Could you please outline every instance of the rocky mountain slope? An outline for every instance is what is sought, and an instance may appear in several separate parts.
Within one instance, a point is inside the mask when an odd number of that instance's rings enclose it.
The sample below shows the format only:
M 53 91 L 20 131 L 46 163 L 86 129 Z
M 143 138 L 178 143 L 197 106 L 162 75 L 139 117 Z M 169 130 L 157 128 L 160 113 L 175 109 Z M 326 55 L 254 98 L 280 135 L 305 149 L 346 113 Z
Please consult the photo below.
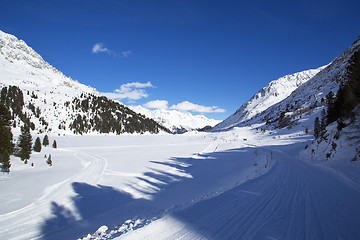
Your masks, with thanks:
M 326 66 L 315 69 L 312 69 L 284 76 L 276 80 L 272 81 L 266 86 L 253 96 L 249 101 L 245 103 L 233 114 L 217 125 L 213 130 L 223 130 L 237 125 L 247 121 L 259 113 L 260 113 L 267 109 L 273 105 L 283 100 L 291 94 L 295 90 L 300 86 L 305 83 L 310 79 L 320 72 Z

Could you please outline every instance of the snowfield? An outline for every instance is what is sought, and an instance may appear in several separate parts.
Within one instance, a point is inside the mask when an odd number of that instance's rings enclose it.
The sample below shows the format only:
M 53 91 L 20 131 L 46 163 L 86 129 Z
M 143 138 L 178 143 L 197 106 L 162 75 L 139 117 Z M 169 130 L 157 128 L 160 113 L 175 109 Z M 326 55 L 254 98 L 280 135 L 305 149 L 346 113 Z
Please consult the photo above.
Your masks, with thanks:
M 272 133 L 257 131 L 260 125 L 215 133 L 190 133 L 182 135 L 129 135 L 115 136 L 107 135 L 50 137 L 50 143 L 55 139 L 59 148 L 43 147 L 42 153 L 34 153 L 26 166 L 20 159 L 12 156 L 11 174 L 1 174 L 0 232 L 7 239 L 214 239 L 360 239 L 360 231 L 356 223 L 360 221 L 360 185 L 346 177 L 347 168 L 332 168 L 320 161 L 313 162 L 303 147 L 312 139 L 312 135 L 305 135 L 301 132 L 281 130 Z M 53 166 L 49 167 L 45 162 L 44 154 L 52 156 Z M 359 170 L 359 165 L 356 161 L 350 168 Z

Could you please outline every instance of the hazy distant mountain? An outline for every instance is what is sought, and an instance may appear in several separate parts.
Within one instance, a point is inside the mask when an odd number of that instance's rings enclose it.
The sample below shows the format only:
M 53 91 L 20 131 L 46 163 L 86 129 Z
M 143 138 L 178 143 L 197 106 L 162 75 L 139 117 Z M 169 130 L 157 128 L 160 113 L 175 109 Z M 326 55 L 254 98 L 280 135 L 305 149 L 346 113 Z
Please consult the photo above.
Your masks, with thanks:
M 180 133 L 188 131 L 196 130 L 201 129 L 207 126 L 213 127 L 221 121 L 207 118 L 203 115 L 193 115 L 188 112 L 183 112 L 175 110 L 171 110 L 157 109 L 152 110 L 145 108 L 141 106 L 128 106 L 134 111 L 140 113 L 144 115 L 149 118 L 153 119 L 170 130 L 174 133 Z

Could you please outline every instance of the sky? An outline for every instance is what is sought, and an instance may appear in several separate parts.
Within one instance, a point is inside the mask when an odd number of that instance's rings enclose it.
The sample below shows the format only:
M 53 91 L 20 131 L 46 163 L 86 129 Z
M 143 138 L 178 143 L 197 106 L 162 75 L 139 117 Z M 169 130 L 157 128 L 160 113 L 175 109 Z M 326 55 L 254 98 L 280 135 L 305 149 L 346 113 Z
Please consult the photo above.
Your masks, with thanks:
M 322 66 L 329 63 L 353 43 L 360 34 L 360 0 L 301 0 L 297 1 L 263 0 L 213 0 L 74 0 L 70 1 L 50 0 L 0 0 L 0 30 L 14 35 L 23 40 L 43 57 L 48 62 L 68 76 L 84 84 L 94 87 L 109 97 L 117 99 L 127 105 L 141 105 L 148 108 L 177 109 L 221 120 L 232 114 L 244 103 L 269 82 L 285 75 Z

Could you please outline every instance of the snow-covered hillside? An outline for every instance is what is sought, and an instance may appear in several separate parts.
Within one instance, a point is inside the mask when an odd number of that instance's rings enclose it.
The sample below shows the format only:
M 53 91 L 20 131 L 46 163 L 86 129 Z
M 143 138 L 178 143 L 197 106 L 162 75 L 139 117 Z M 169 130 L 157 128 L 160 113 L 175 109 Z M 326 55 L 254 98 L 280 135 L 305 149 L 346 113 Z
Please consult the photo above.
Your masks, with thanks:
M 257 93 L 247 102 L 242 105 L 236 112 L 214 127 L 214 131 L 227 129 L 237 125 L 250 119 L 256 115 L 256 114 L 260 113 L 289 96 L 293 91 L 313 77 L 323 69 L 327 66 L 323 66 L 316 69 L 312 69 L 288 75 L 282 77 L 276 80 L 272 81 L 266 86 Z
M 208 118 L 203 115 L 193 115 L 188 112 L 182 112 L 175 110 L 156 109 L 152 110 L 145 108 L 141 106 L 129 106 L 129 108 L 136 112 L 140 113 L 144 115 L 149 118 L 153 119 L 170 130 L 174 133 L 178 133 L 195 130 L 204 128 L 204 127 L 208 126 L 212 127 L 219 123 L 220 121 Z
M 14 97 L 19 99 L 21 111 L 15 113 L 14 122 L 13 126 L 17 129 L 25 122 L 32 125 L 32 130 L 39 132 L 45 132 L 63 134 L 82 133 L 90 133 L 94 132 L 105 133 L 113 132 L 118 134 L 126 132 L 159 132 L 160 129 L 166 130 L 152 120 L 143 117 L 119 103 L 115 102 L 104 97 L 95 89 L 84 85 L 66 76 L 48 63 L 38 54 L 22 40 L 18 40 L 15 36 L 0 31 L 0 89 L 2 89 L 2 102 L 6 101 L 11 109 L 11 102 L 14 102 Z M 16 86 L 17 89 L 12 88 L 10 93 L 10 86 Z
M 360 51 L 360 38 L 358 38 L 348 49 L 341 54 L 333 61 L 316 75 L 308 81 L 299 87 L 286 98 L 282 101 L 272 106 L 255 116 L 247 122 L 248 124 L 256 122 L 265 122 L 274 127 L 283 127 L 279 123 L 281 114 L 291 118 L 291 125 L 306 122 L 302 117 L 311 115 L 314 113 L 318 116 L 320 115 L 320 111 L 326 106 L 326 96 L 330 91 L 336 94 L 341 84 L 345 83 L 348 78 L 348 69 L 352 61 L 351 59 L 355 52 Z M 313 122 L 309 122 L 312 124 L 307 123 L 309 127 L 313 127 Z
M 284 127 L 279 123 L 285 115 L 291 119 L 291 124 L 296 124 L 300 122 L 304 122 L 303 115 L 309 115 L 314 109 L 319 114 L 321 109 L 316 107 L 324 107 L 326 95 L 331 91 L 335 94 L 338 90 L 340 85 L 346 81 L 347 77 L 347 69 L 350 63 L 350 60 L 354 53 L 360 49 L 360 37 L 351 46 L 328 65 L 314 70 L 310 70 L 310 74 L 306 74 L 308 80 L 302 82 L 303 84 L 297 85 L 295 80 L 289 82 L 293 91 L 285 92 L 282 84 L 270 84 L 264 88 L 248 102 L 242 105 L 237 112 L 232 115 L 213 128 L 214 131 L 225 130 L 233 127 L 262 122 L 275 127 Z M 260 104 L 261 100 L 260 97 L 265 89 L 272 89 L 269 95 L 265 95 L 264 104 Z M 277 88 L 282 89 L 279 91 L 284 93 L 279 100 L 271 94 L 277 92 Z M 284 79 L 279 82 L 285 83 Z M 309 128 L 312 124 L 307 123 Z M 269 87 L 272 85 L 276 88 Z

